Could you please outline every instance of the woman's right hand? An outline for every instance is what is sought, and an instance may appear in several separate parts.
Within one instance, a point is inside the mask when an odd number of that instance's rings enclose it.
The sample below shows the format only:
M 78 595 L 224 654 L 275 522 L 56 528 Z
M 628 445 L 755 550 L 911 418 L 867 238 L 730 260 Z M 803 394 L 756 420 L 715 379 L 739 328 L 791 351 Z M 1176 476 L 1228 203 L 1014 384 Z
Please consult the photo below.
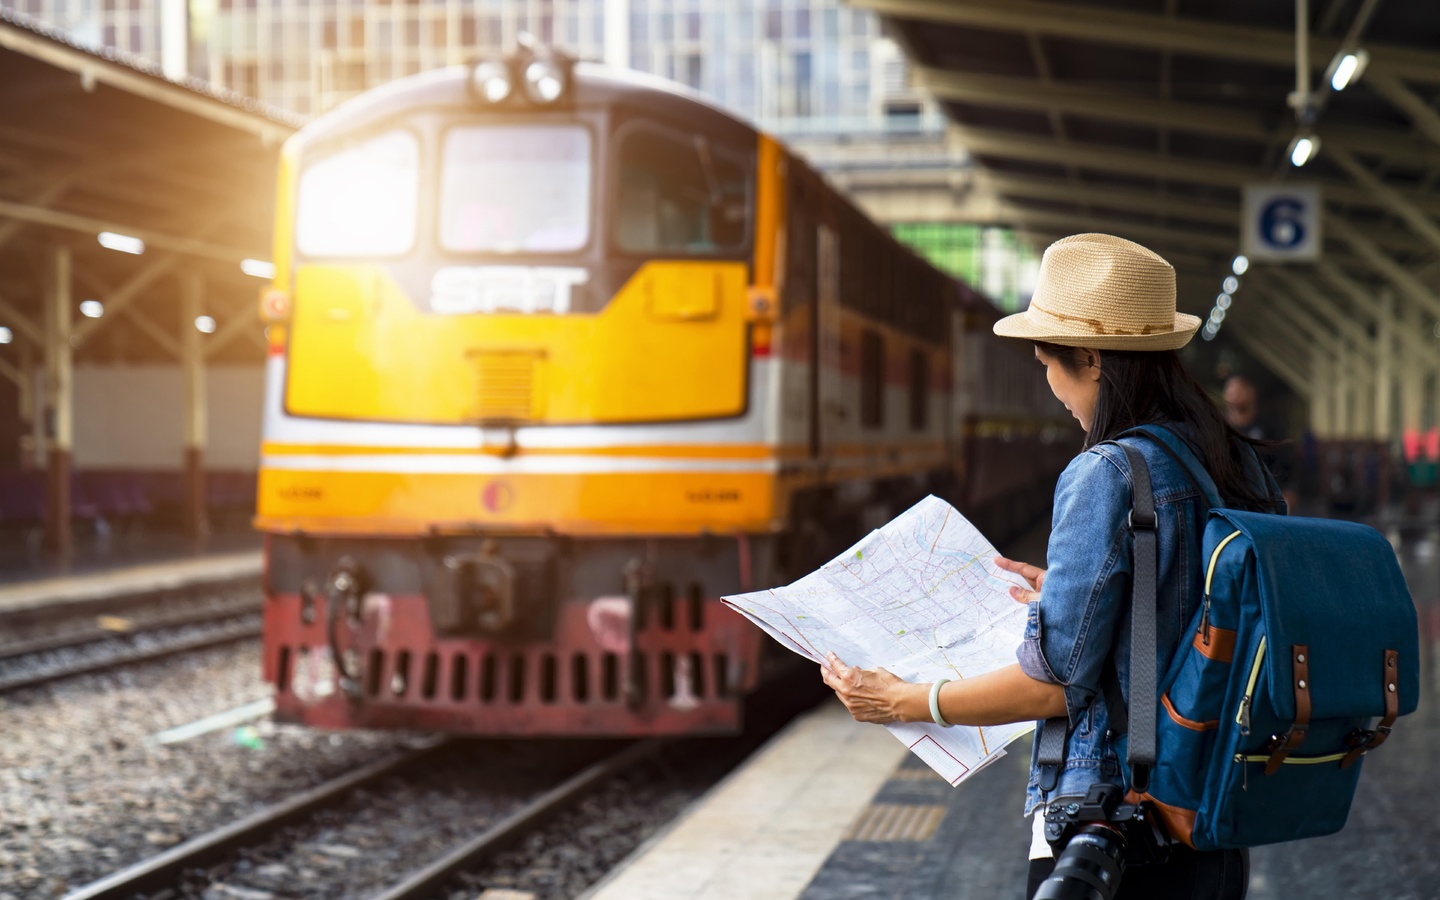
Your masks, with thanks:
M 1009 590 L 1010 597 L 1018 602 L 1027 603 L 1039 600 L 1047 570 L 1033 565 L 998 556 L 993 559 L 999 568 L 1019 575 L 1031 586 L 1029 591 L 1017 586 L 1012 586 Z

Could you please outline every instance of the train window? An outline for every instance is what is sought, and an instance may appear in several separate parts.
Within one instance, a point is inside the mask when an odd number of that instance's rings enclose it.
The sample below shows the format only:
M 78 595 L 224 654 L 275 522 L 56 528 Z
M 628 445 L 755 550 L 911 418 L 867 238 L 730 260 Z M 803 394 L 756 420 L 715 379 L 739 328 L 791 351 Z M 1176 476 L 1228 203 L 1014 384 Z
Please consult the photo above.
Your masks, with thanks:
M 748 169 L 737 158 L 718 149 L 702 136 L 666 132 L 650 128 L 638 128 L 622 139 L 618 156 L 618 194 L 615 216 L 615 241 L 621 250 L 633 253 L 677 252 L 684 254 L 715 254 L 731 252 L 744 247 L 747 234 L 749 183 Z
M 348 146 L 312 161 L 304 169 L 299 178 L 296 229 L 298 249 L 303 255 L 317 257 L 393 256 L 407 252 L 415 241 L 419 182 L 419 143 L 409 131 L 393 131 Z
M 875 428 L 883 425 L 884 416 L 883 403 L 885 388 L 884 340 L 877 331 L 868 330 L 862 332 L 860 346 L 860 423 L 862 427 Z
M 440 187 L 440 243 L 445 250 L 463 253 L 560 253 L 581 250 L 589 240 L 593 143 L 588 129 L 574 125 L 459 126 L 445 134 Z
M 920 431 L 926 429 L 928 417 L 929 359 L 922 348 L 913 348 L 910 354 L 909 379 L 909 420 L 912 430 Z

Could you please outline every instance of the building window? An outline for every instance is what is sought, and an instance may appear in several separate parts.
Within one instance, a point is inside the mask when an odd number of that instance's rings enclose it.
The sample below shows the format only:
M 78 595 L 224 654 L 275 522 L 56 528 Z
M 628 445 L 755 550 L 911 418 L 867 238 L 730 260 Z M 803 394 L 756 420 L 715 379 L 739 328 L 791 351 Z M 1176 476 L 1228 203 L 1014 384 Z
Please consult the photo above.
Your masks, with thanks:
M 929 358 L 922 348 L 913 348 L 910 354 L 909 379 L 909 418 L 911 430 L 924 431 L 928 423 L 928 392 L 930 379 L 929 366 Z
M 860 424 L 866 428 L 878 428 L 883 426 L 884 418 L 883 404 L 885 385 L 884 343 L 881 334 L 872 330 L 866 330 L 861 334 L 860 351 Z

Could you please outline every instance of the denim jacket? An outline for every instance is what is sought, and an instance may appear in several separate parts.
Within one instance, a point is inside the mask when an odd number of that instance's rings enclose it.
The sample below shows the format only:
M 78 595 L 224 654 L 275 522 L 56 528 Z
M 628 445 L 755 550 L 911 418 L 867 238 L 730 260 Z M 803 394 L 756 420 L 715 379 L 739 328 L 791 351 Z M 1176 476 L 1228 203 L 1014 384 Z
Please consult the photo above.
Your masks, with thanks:
M 1051 798 L 1039 789 L 1039 768 L 1033 753 L 1024 814 L 1056 796 L 1084 795 L 1090 783 L 1110 779 L 1128 786 L 1128 767 L 1123 765 L 1126 737 L 1112 735 L 1103 696 L 1102 672 L 1111 656 L 1128 704 L 1130 648 L 1132 541 L 1127 519 L 1132 507 L 1130 466 L 1122 448 L 1102 443 L 1078 455 L 1058 479 L 1042 597 L 1031 603 L 1024 638 L 1017 654 L 1022 670 L 1037 680 L 1063 685 L 1071 730 L 1064 767 Z M 1203 595 L 1202 541 L 1209 507 L 1199 487 L 1163 449 L 1147 438 L 1133 436 L 1120 439 L 1139 450 L 1148 464 L 1158 517 L 1157 682 L 1167 670 L 1184 631 Z M 1285 508 L 1277 484 L 1252 453 L 1250 479 L 1277 511 Z M 1171 429 L 1186 435 L 1189 429 L 1172 424 Z

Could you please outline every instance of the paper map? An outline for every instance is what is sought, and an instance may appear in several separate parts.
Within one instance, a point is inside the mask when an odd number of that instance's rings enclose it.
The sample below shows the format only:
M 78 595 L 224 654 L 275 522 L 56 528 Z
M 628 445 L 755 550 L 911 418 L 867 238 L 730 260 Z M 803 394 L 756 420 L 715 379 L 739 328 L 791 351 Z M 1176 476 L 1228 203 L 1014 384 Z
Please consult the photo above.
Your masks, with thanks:
M 816 571 L 786 587 L 723 598 L 725 602 L 793 651 L 820 664 L 832 650 L 849 666 L 882 667 L 908 681 L 929 683 L 942 676 L 957 681 L 1011 664 L 1023 635 L 1027 609 L 1008 595 L 1009 586 L 1026 584 L 1019 576 L 999 569 L 993 562 L 997 552 L 978 530 L 950 505 L 931 495 Z M 954 786 L 1003 755 L 1005 745 L 1035 728 L 1033 721 L 985 728 L 909 723 L 886 726 L 906 746 Z

